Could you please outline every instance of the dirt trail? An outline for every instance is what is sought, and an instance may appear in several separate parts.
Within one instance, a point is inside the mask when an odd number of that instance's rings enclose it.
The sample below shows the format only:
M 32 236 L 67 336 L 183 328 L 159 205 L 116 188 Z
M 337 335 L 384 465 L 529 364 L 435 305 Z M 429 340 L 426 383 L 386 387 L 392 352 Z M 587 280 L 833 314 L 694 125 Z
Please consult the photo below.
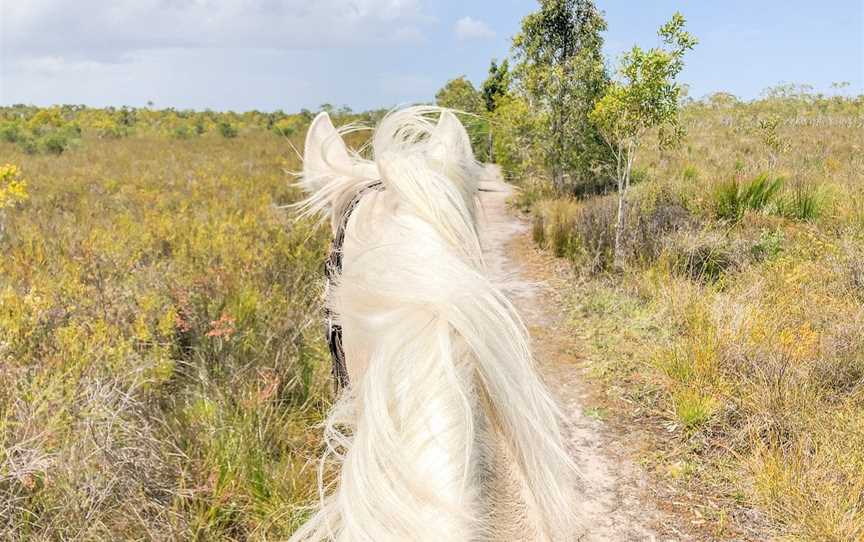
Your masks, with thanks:
M 507 208 L 506 201 L 513 189 L 502 182 L 494 170 L 490 170 L 489 180 L 484 181 L 481 196 L 481 234 L 486 258 L 494 280 L 507 294 L 517 307 L 531 333 L 534 351 L 545 379 L 559 400 L 567 416 L 569 443 L 574 457 L 582 472 L 581 502 L 576 504 L 586 532 L 574 538 L 583 542 L 601 542 L 684 541 L 692 539 L 674 530 L 672 519 L 666 517 L 655 505 L 645 477 L 626 457 L 627 452 L 621 440 L 626 437 L 585 413 L 589 394 L 578 365 L 578 342 L 566 331 L 560 295 L 561 289 L 550 283 L 560 274 L 550 273 L 550 267 L 561 264 L 532 250 L 528 223 Z

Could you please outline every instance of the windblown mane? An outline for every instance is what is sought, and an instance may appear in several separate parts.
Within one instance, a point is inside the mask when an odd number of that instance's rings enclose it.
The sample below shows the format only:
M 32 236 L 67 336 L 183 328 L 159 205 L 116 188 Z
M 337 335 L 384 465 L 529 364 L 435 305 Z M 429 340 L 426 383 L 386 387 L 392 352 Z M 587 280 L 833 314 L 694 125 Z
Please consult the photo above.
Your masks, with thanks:
M 573 531 L 572 496 L 574 467 L 562 443 L 559 411 L 536 374 L 525 328 L 510 301 L 487 280 L 476 223 L 476 197 L 481 169 L 474 159 L 463 127 L 449 111 L 430 107 L 413 107 L 391 113 L 382 120 L 372 138 L 373 161 L 348 152 L 326 115 L 316 118 L 307 137 L 303 187 L 311 194 L 302 204 L 305 213 L 329 214 L 335 229 L 347 204 L 365 187 L 380 181 L 383 189 L 362 198 L 348 225 L 355 248 L 326 302 L 345 327 L 352 326 L 371 339 L 364 373 L 341 392 L 325 424 L 326 452 L 320 461 L 320 504 L 311 519 L 292 537 L 291 541 L 465 541 L 482 539 L 497 531 L 483 502 L 484 468 L 490 448 L 479 441 L 497 431 L 512 453 L 546 536 L 564 540 Z M 339 477 L 327 486 L 323 475 L 327 461 L 335 461 L 340 468 Z

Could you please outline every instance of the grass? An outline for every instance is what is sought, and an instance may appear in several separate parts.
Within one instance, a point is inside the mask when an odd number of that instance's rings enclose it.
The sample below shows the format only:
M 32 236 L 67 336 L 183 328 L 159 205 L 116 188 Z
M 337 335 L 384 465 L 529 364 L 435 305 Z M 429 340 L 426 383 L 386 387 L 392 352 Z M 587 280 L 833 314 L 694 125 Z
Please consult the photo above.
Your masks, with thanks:
M 284 137 L 247 126 L 237 135 L 233 127 L 180 140 L 142 129 L 135 135 L 108 138 L 85 128 L 80 144 L 58 153 L 32 153 L 12 141 L 0 142 L 0 155 L 12 165 L 0 174 L 0 325 L 0 539 L 28 541 L 68 539 L 99 540 L 267 540 L 287 538 L 303 517 L 302 506 L 315 496 L 315 470 L 307 464 L 321 445 L 316 427 L 330 400 L 329 358 L 319 330 L 319 275 L 328 232 L 309 223 L 295 221 L 282 207 L 300 197 L 284 172 L 300 166 Z
M 707 101 L 690 104 L 681 115 L 688 125 L 688 138 L 679 149 L 659 151 L 649 146 L 638 165 L 651 180 L 633 187 L 629 226 L 651 232 L 651 239 L 630 243 L 627 272 L 617 275 L 593 262 L 590 229 L 580 217 L 609 215 L 608 196 L 572 202 L 540 201 L 534 205 L 534 239 L 543 239 L 547 248 L 564 245 L 581 281 L 570 293 L 573 330 L 586 337 L 585 352 L 591 372 L 611 396 L 610 413 L 641 427 L 657 427 L 646 466 L 685 494 L 720 504 L 713 535 L 734 539 L 756 531 L 755 539 L 854 542 L 864 539 L 864 314 L 864 206 L 864 187 L 860 182 L 859 123 L 806 121 L 826 114 L 835 119 L 860 119 L 864 103 L 859 99 L 797 98 L 720 105 Z M 681 220 L 646 219 L 672 207 L 680 210 Z M 772 137 L 768 142 L 755 119 L 771 117 Z M 566 235 L 552 230 L 550 224 L 567 224 Z
M 763 173 L 746 183 L 741 183 L 736 179 L 721 184 L 717 187 L 715 196 L 716 204 L 716 213 L 718 218 L 739 221 L 747 211 L 766 211 L 776 199 L 783 186 L 783 180 L 779 178 L 770 178 L 767 174 Z

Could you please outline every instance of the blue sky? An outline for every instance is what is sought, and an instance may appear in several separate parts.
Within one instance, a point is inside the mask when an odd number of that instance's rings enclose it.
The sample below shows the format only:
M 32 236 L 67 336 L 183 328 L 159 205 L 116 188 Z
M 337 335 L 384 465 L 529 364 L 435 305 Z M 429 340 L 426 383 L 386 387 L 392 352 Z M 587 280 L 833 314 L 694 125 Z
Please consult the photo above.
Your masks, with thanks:
M 316 109 L 322 102 L 362 109 L 430 100 L 445 81 L 463 73 L 476 83 L 483 80 L 491 57 L 504 58 L 522 17 L 536 8 L 535 0 L 314 0 L 0 0 L 0 103 L 84 103 L 90 105 L 143 105 L 152 100 L 157 107 L 283 110 Z M 828 0 L 818 3 L 800 1 L 598 0 L 607 17 L 606 52 L 610 62 L 635 43 L 648 47 L 657 44 L 656 30 L 677 9 L 687 17 L 689 30 L 700 40 L 681 77 L 695 98 L 720 89 L 751 99 L 767 87 L 783 82 L 806 83 L 828 92 L 831 82 L 850 81 L 847 93 L 864 94 L 864 0 Z

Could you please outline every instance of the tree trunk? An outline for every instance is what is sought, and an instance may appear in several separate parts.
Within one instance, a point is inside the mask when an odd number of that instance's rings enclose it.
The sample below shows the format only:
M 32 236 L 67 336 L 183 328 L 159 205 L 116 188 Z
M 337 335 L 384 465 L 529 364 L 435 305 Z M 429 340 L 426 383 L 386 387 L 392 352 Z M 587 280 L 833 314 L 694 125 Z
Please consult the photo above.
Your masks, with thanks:
M 564 194 L 564 177 L 563 170 L 559 164 L 555 164 L 552 171 L 553 185 L 555 189 L 558 194 Z
M 626 197 L 627 187 L 624 179 L 619 175 L 618 184 L 618 202 L 616 223 L 615 230 L 614 249 L 613 266 L 616 271 L 623 271 L 624 267 L 624 250 L 622 244 L 622 239 L 625 227 Z
M 625 256 L 623 243 L 622 241 L 626 224 L 626 210 L 627 212 L 626 200 L 630 177 L 634 156 L 632 145 L 628 145 L 626 149 L 626 155 L 620 150 L 617 157 L 616 169 L 618 184 L 618 204 L 615 231 L 613 266 L 616 271 L 623 271 L 625 264 Z

